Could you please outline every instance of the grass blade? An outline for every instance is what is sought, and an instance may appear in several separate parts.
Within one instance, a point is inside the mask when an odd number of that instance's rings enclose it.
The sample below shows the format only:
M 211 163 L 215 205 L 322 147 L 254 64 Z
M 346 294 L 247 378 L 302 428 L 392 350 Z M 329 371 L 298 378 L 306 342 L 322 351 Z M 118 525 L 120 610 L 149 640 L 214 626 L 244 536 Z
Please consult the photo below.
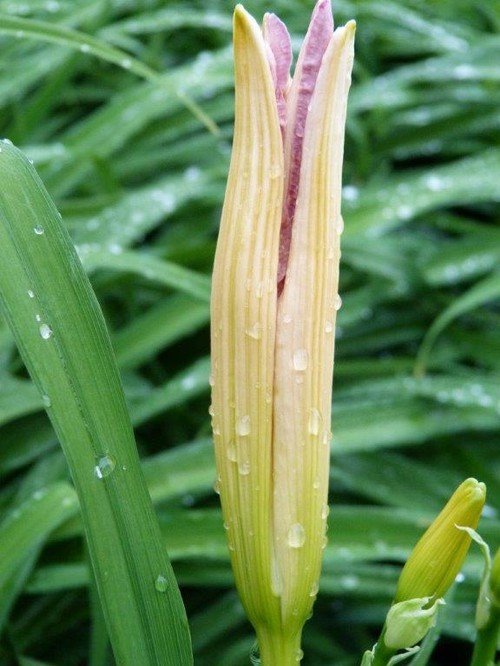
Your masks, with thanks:
M 110 45 L 103 41 L 92 36 L 76 30 L 48 22 L 21 18 L 4 15 L 0 15 L 0 32 L 17 36 L 27 37 L 63 45 L 71 48 L 78 49 L 83 53 L 96 56 L 105 61 L 116 64 L 146 80 L 162 85 L 162 76 L 127 53 Z M 181 92 L 175 91 L 176 95 L 189 110 L 214 134 L 218 134 L 219 130 L 212 120 L 206 116 L 196 103 Z
M 99 306 L 58 213 L 31 164 L 18 149 L 3 141 L 0 156 L 0 244 L 3 254 L 0 269 L 0 295 L 5 314 L 27 367 L 48 407 L 48 413 L 64 450 L 79 497 L 88 544 L 103 609 L 117 662 L 122 666 L 183 665 L 191 663 L 190 639 L 183 605 L 171 567 L 160 537 L 158 525 L 140 468 L 132 430 L 109 338 Z

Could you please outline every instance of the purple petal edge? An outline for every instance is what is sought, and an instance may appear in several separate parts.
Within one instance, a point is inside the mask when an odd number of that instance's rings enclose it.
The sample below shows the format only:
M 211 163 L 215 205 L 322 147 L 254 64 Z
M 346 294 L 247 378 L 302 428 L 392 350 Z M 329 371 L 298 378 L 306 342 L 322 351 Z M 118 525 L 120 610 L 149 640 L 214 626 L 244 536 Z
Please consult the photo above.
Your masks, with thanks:
M 293 132 L 291 140 L 291 151 L 287 191 L 285 192 L 280 239 L 278 274 L 278 295 L 283 290 L 291 244 L 292 228 L 299 188 L 300 173 L 304 133 L 309 107 L 324 54 L 333 35 L 333 21 L 330 0 L 318 0 L 312 15 L 307 34 L 304 40 L 299 57 L 300 69 L 296 71 L 295 76 L 300 76 L 295 112 L 293 116 L 295 120 L 293 127 L 287 127 L 286 132 Z
M 292 61 L 292 53 L 290 37 L 287 29 L 284 23 L 274 14 L 267 13 L 264 17 L 264 39 L 269 50 L 268 53 L 270 61 L 271 70 L 273 74 L 280 126 L 284 135 L 287 114 L 286 95 L 290 77 L 290 69 Z

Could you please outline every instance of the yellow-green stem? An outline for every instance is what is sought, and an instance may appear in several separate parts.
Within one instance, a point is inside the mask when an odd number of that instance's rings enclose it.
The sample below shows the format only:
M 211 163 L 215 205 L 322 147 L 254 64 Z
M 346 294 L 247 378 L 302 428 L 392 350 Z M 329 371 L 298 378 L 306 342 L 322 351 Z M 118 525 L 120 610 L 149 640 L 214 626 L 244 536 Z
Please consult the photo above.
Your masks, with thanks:
M 301 633 L 293 636 L 283 634 L 278 630 L 273 630 L 266 627 L 263 627 L 257 630 L 257 637 L 261 666 L 296 666 L 300 663 L 302 656 L 300 645 L 301 643 Z
M 491 616 L 486 626 L 478 631 L 471 663 L 471 666 L 489 666 L 495 664 L 495 659 L 500 631 L 500 609 L 492 608 Z

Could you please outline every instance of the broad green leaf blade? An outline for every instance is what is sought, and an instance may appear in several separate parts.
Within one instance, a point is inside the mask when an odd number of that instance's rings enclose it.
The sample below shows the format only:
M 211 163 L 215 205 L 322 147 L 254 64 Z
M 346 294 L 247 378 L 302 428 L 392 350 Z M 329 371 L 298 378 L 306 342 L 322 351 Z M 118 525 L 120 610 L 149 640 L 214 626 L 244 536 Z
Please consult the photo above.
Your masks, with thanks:
M 191 663 L 190 639 L 184 608 L 170 564 L 161 540 L 158 525 L 140 468 L 132 430 L 109 338 L 99 306 L 58 213 L 31 164 L 19 151 L 7 142 L 2 142 L 0 156 L 0 245 L 2 252 L 0 271 L 0 292 L 3 309 L 27 367 L 46 403 L 49 416 L 64 450 L 79 497 L 88 544 L 103 609 L 117 662 L 124 666 L 178 666 Z

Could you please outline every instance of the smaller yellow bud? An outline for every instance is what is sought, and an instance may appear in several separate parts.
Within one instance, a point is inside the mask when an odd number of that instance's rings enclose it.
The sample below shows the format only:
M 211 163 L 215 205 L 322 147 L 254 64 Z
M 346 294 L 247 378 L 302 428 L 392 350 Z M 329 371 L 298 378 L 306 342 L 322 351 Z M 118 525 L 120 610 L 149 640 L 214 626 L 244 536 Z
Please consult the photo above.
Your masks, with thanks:
M 411 599 L 427 597 L 434 600 L 443 597 L 460 571 L 471 542 L 471 536 L 459 526 L 476 529 L 486 497 L 486 486 L 470 477 L 459 486 L 443 509 L 418 542 L 407 561 L 400 576 L 394 603 Z

